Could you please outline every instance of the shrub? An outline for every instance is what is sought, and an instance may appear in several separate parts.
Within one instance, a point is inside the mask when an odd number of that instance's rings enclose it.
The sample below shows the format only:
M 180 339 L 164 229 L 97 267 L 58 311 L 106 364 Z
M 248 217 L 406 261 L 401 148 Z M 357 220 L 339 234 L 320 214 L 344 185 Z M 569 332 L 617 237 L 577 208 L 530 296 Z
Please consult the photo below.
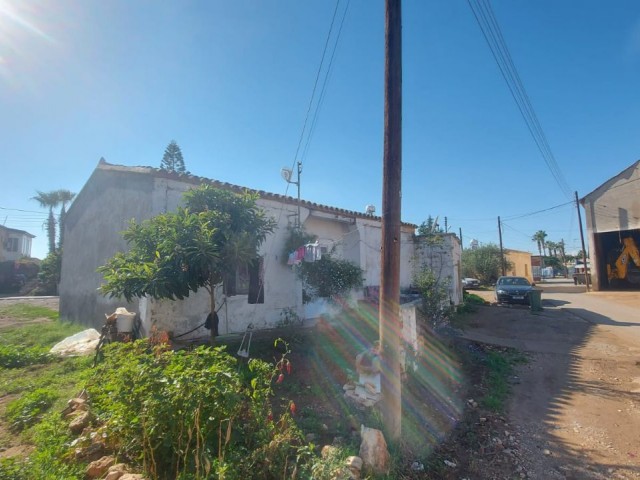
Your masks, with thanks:
M 258 470 L 264 479 L 290 477 L 294 468 L 297 448 L 302 445 L 301 435 L 288 412 L 274 419 L 269 399 L 272 395 L 272 382 L 276 377 L 281 382 L 279 366 L 287 365 L 284 357 L 276 366 L 257 360 L 241 365 L 221 348 L 200 347 L 190 352 L 173 352 L 160 345 L 153 346 L 144 340 L 131 343 L 109 345 L 105 350 L 105 360 L 100 365 L 88 388 L 94 411 L 106 424 L 107 437 L 122 459 L 141 464 L 147 474 L 155 478 L 206 478 L 213 476 L 229 480 L 251 478 Z
M 39 347 L 24 347 L 12 345 L 4 345 L 0 344 L 0 367 L 7 368 L 18 368 L 30 365 L 48 363 L 52 358 L 48 351 L 48 349 Z
M 10 423 L 11 427 L 14 431 L 20 431 L 36 422 L 53 404 L 58 397 L 56 393 L 49 389 L 45 388 L 40 388 L 28 393 L 8 404 L 5 416 Z

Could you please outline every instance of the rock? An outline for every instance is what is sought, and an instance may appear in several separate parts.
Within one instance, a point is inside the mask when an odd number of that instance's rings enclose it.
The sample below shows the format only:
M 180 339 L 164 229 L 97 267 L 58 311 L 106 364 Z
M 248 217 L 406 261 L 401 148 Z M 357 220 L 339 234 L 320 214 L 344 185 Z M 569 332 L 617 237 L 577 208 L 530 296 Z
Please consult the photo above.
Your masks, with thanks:
M 326 432 L 327 430 L 328 432 L 329 428 L 326 424 L 322 424 L 321 427 L 322 430 Z
M 115 460 L 113 456 L 104 456 L 98 460 L 91 462 L 87 467 L 85 472 L 85 476 L 90 479 L 95 479 L 103 476 L 107 472 L 108 468 L 114 464 Z
M 90 462 L 98 459 L 104 456 L 106 452 L 106 448 L 105 444 L 101 442 L 97 442 L 90 445 L 84 448 L 77 448 L 75 451 L 75 458 L 80 461 L 86 462 Z
M 480 423 L 485 423 L 487 420 L 488 419 L 484 417 L 480 417 L 479 419 Z
M 119 480 L 126 473 L 126 465 L 122 463 L 118 463 L 109 467 L 107 477 L 106 475 L 105 480 Z
M 544 455 L 548 456 L 551 455 L 551 451 L 547 449 L 544 449 L 543 451 Z
M 414 461 L 411 466 L 411 470 L 416 472 L 420 472 L 424 471 L 424 466 L 421 462 L 415 461 Z
M 73 419 L 69 425 L 70 430 L 74 434 L 78 434 L 82 432 L 89 424 L 91 420 L 91 416 L 89 412 L 85 411 L 79 414 Z
M 379 430 L 366 427 L 362 424 L 360 433 L 362 441 L 361 442 L 359 454 L 363 462 L 363 470 L 368 473 L 371 472 L 375 474 L 387 474 L 390 466 L 390 457 L 385 439 L 383 433 Z
M 140 474 L 125 473 L 124 475 L 119 478 L 119 480 L 145 480 L 145 479 L 144 475 Z
M 361 458 L 357 456 L 351 456 L 346 459 L 345 464 L 350 473 L 351 480 L 359 480 L 361 477 L 361 471 L 363 464 L 363 462 Z
M 361 470 L 363 465 L 363 459 L 357 456 L 350 456 L 345 461 L 347 468 L 352 469 L 354 468 L 358 470 Z
M 444 463 L 447 467 L 452 468 L 457 468 L 457 464 L 454 462 L 448 460 L 444 460 Z

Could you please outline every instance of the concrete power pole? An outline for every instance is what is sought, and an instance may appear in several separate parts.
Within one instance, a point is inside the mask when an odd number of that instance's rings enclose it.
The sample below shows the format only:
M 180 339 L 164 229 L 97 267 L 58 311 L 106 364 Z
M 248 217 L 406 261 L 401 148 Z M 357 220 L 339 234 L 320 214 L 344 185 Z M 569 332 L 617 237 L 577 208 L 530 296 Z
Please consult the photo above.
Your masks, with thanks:
M 401 330 L 399 299 L 400 295 L 401 195 L 402 143 L 402 57 L 401 34 L 401 0 L 385 0 L 385 76 L 384 127 L 382 235 L 379 322 L 380 340 L 383 348 L 382 361 L 382 388 L 381 410 L 387 437 L 394 443 L 399 441 L 401 433 L 402 403 L 401 389 L 400 340 Z
M 583 253 L 583 259 L 585 274 L 585 283 L 587 292 L 590 291 L 589 275 L 587 254 L 585 246 L 584 236 L 580 210 L 579 199 L 577 191 L 575 191 L 575 199 L 578 216 L 579 230 L 580 232 L 581 242 Z

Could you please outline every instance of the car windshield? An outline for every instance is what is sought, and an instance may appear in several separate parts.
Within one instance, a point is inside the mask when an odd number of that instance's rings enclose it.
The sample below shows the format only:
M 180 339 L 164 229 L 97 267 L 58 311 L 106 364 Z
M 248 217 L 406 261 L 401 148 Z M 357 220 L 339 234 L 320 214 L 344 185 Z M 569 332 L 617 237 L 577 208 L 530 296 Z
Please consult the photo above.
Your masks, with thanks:
M 503 277 L 498 280 L 498 285 L 513 285 L 528 286 L 530 285 L 529 281 L 525 278 L 519 277 Z

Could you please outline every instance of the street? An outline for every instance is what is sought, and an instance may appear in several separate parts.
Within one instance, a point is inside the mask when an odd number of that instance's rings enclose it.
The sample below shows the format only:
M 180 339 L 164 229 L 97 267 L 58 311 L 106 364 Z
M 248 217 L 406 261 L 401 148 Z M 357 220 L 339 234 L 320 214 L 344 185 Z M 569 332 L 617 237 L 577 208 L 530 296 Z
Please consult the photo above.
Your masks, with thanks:
M 543 311 L 536 315 L 523 307 L 494 306 L 484 307 L 464 335 L 468 339 L 516 348 L 528 354 L 530 362 L 519 367 L 508 416 L 511 426 L 519 435 L 523 478 L 552 479 L 640 479 L 640 294 L 636 292 L 585 292 L 584 286 L 575 286 L 567 280 L 554 279 L 538 285 L 543 291 Z M 482 296 L 490 301 L 493 292 L 482 292 Z

